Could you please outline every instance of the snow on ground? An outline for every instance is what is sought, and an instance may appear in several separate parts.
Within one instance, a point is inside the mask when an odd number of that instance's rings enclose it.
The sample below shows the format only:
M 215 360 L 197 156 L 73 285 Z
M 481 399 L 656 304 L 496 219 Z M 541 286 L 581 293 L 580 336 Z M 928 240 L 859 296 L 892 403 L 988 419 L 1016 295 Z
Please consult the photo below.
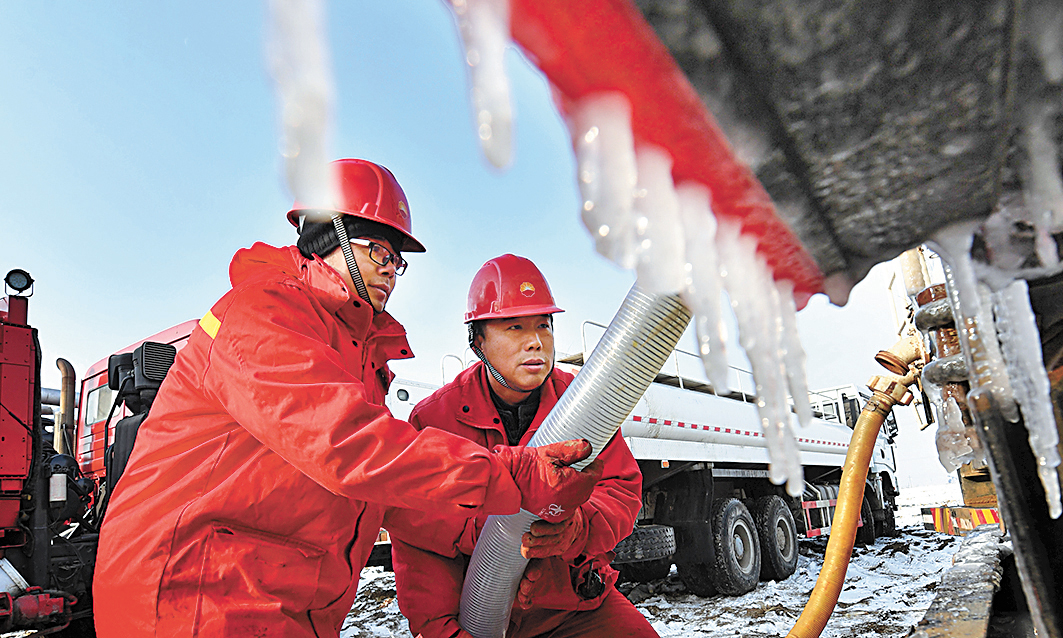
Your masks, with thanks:
M 896 499 L 898 507 L 896 514 L 896 522 L 898 526 L 914 525 L 918 526 L 922 524 L 921 513 L 922 507 L 942 506 L 946 505 L 953 506 L 962 505 L 963 501 L 962 493 L 959 483 L 954 480 L 949 483 L 902 488 Z
M 898 538 L 879 538 L 874 545 L 855 549 L 837 607 L 823 633 L 824 638 L 877 638 L 881 636 L 902 637 L 919 621 L 931 602 L 939 579 L 952 563 L 952 556 L 962 539 L 912 526 L 903 527 Z M 752 592 L 740 597 L 715 596 L 703 599 L 686 592 L 674 569 L 667 579 L 641 584 L 623 583 L 619 587 L 645 615 L 662 637 L 739 636 L 753 638 L 785 636 L 797 619 L 812 590 L 822 564 L 826 539 L 801 539 L 797 572 L 786 581 L 762 583 Z M 361 589 L 341 634 L 342 638 L 403 637 L 411 636 L 396 603 L 393 574 L 377 568 L 363 569 Z

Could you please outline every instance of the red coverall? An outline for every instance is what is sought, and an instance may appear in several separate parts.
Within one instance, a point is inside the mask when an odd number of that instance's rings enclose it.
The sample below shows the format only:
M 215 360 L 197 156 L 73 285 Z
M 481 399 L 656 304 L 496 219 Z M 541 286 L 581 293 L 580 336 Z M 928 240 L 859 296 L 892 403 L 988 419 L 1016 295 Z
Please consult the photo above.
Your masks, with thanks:
M 449 512 L 459 517 L 482 511 L 516 513 L 522 497 L 504 465 L 480 445 L 437 430 L 419 432 L 391 415 L 382 404 L 392 376 L 386 361 L 412 356 L 403 328 L 387 313 L 374 315 L 369 305 L 351 298 L 338 273 L 322 261 L 304 259 L 295 247 L 275 248 L 261 243 L 237 253 L 229 269 L 233 289 L 214 305 L 176 359 L 140 432 L 129 464 L 116 488 L 102 529 L 93 590 L 97 632 L 101 638 L 147 636 L 337 636 L 355 597 L 358 578 L 384 520 L 384 504 Z
M 613 547 L 631 532 L 641 504 L 642 473 L 622 437 L 616 435 L 598 455 L 605 461 L 604 472 L 589 501 L 580 507 L 585 522 L 583 534 L 564 555 L 538 559 L 543 572 L 536 584 L 531 609 L 523 610 L 514 605 L 506 638 L 528 638 L 541 635 L 616 638 L 627 636 L 658 636 L 642 615 L 614 586 L 618 574 L 610 565 Z M 399 607 L 408 620 L 411 632 L 424 638 L 451 638 L 459 633 L 457 618 L 465 568 L 487 516 L 442 518 L 419 512 L 392 512 L 384 524 L 392 535 L 394 567 Z M 504 429 L 491 398 L 484 364 L 478 362 L 415 407 L 409 422 L 420 431 L 436 428 L 456 433 L 487 448 L 506 443 Z M 571 374 L 555 369 L 542 387 L 538 412 L 520 443 L 526 444 L 574 378 Z M 604 594 L 586 601 L 576 594 L 573 583 L 595 568 L 605 583 Z

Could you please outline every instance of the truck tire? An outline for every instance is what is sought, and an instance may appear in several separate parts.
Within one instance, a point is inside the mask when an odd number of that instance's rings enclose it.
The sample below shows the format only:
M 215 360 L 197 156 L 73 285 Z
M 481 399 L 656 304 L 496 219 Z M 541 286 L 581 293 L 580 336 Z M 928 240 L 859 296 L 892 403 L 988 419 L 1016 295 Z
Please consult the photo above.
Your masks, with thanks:
M 863 499 L 861 509 L 861 517 L 864 524 L 856 529 L 855 545 L 863 547 L 874 543 L 876 536 L 875 525 L 872 508 L 866 496 Z
M 734 596 L 741 595 L 754 589 L 758 583 L 761 569 L 761 554 L 759 538 L 752 516 L 744 504 L 736 498 L 716 500 L 713 507 L 713 544 L 716 555 L 716 563 L 713 572 L 715 589 L 721 593 Z
M 896 525 L 896 520 L 895 513 L 891 505 L 887 503 L 883 511 L 883 518 L 880 535 L 886 537 L 895 537 L 899 536 Z
M 673 527 L 662 525 L 637 526 L 629 536 L 619 542 L 614 550 L 615 556 L 612 563 L 616 565 L 663 559 L 668 559 L 669 569 L 671 557 L 676 552 L 676 545 Z
M 796 527 L 792 514 L 782 498 L 776 495 L 759 497 L 754 503 L 753 514 L 760 540 L 761 556 L 760 581 L 783 581 L 795 572 L 798 560 L 797 536 Z
M 672 561 L 670 557 L 652 560 L 628 563 L 621 564 L 617 566 L 624 581 L 631 582 L 647 582 L 667 578 L 671 571 Z

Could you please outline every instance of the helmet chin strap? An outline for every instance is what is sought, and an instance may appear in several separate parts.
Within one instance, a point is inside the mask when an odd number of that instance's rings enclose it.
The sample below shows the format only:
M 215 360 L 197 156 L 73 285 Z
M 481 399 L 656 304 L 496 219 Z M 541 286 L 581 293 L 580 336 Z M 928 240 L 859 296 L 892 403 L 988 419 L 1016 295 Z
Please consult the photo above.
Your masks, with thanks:
M 531 394 L 536 389 L 526 390 L 516 388 L 509 383 L 504 377 L 490 362 L 484 354 L 481 349 L 474 345 L 474 337 L 472 323 L 468 324 L 469 342 L 469 347 L 473 352 L 485 365 L 488 371 L 496 381 L 504 387 L 518 393 L 527 394 Z
M 356 262 L 347 232 L 340 215 L 334 214 L 332 220 L 349 271 L 357 293 L 375 312 L 377 312 L 370 299 L 363 279 Z

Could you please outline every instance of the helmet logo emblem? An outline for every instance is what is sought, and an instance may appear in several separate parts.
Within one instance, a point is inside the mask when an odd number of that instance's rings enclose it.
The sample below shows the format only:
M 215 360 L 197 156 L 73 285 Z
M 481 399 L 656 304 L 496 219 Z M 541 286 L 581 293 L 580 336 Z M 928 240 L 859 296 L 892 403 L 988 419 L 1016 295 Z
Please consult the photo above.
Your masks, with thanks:
M 535 289 L 534 285 L 530 282 L 523 282 L 519 288 L 521 294 L 527 297 L 532 297 L 535 293 Z
M 405 202 L 400 200 L 397 207 L 399 215 L 402 219 L 408 219 L 409 216 Z

